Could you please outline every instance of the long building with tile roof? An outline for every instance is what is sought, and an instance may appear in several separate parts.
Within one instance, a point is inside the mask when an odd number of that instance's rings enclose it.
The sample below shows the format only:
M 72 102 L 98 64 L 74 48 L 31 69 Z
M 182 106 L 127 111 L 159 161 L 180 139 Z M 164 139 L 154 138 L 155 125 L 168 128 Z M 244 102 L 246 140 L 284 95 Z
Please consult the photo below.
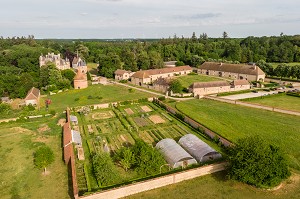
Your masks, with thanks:
M 186 75 L 192 72 L 192 68 L 189 66 L 180 66 L 178 67 L 166 68 L 147 70 L 143 70 L 135 72 L 131 77 L 131 81 L 132 83 L 137 85 L 148 84 L 152 83 L 159 78 L 167 78 L 175 76 L 184 75 Z
M 265 77 L 265 73 L 257 66 L 254 64 L 230 64 L 226 63 L 210 62 L 204 62 L 200 67 L 198 70 L 198 73 L 203 74 L 214 76 L 222 77 L 240 80 L 257 81 L 264 81 Z

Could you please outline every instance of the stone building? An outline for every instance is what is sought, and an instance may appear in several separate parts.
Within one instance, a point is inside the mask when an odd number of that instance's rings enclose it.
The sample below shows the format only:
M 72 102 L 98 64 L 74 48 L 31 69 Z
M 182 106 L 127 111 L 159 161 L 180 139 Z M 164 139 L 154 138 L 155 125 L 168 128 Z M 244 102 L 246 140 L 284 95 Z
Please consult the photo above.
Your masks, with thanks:
M 192 72 L 192 68 L 189 66 L 180 66 L 178 67 L 166 68 L 147 70 L 143 70 L 135 72 L 131 77 L 131 83 L 136 84 L 134 85 L 151 84 L 159 78 L 169 78 L 175 76 L 186 75 Z
M 133 72 L 120 69 L 118 69 L 114 72 L 115 76 L 115 80 L 127 80 L 135 73 Z
M 226 63 L 210 62 L 206 62 L 202 64 L 198 70 L 198 73 L 208 75 L 222 77 L 233 79 L 242 80 L 242 79 L 250 81 L 261 81 L 263 82 L 265 78 L 265 74 L 259 67 L 254 64 L 230 64 Z
M 39 105 L 40 97 L 40 90 L 34 87 L 32 87 L 28 92 L 26 97 L 25 98 L 25 102 L 26 106 L 31 104 L 32 105 L 37 106 L 35 105 Z
M 77 69 L 77 73 L 74 78 L 74 89 L 83 89 L 88 87 L 88 84 L 87 75 L 84 69 L 84 66 L 83 68 L 79 67 Z
M 60 70 L 70 69 L 70 63 L 68 59 L 62 59 L 60 54 L 55 55 L 54 53 L 48 53 L 48 54 L 44 56 L 42 54 L 39 58 L 39 63 L 40 67 L 47 64 L 47 62 L 49 62 L 54 63 L 56 67 Z

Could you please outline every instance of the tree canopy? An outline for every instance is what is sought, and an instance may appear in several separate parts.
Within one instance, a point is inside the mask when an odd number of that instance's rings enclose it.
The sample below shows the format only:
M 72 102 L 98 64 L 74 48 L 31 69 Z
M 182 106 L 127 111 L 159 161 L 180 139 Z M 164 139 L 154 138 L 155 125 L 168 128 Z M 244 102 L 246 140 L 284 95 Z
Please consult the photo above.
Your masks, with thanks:
M 46 167 L 52 163 L 53 161 L 54 163 L 54 154 L 50 147 L 46 146 L 42 146 L 38 148 L 34 155 L 34 163 L 36 167 L 40 168 L 44 168 L 44 172 L 46 172 Z
M 241 139 L 236 142 L 236 145 L 231 148 L 228 156 L 230 165 L 229 168 L 229 177 L 236 180 L 259 187 L 272 187 L 278 185 L 282 180 L 287 178 L 290 174 L 287 162 L 283 153 L 280 148 L 273 144 L 268 143 L 262 139 L 256 136 L 252 136 Z

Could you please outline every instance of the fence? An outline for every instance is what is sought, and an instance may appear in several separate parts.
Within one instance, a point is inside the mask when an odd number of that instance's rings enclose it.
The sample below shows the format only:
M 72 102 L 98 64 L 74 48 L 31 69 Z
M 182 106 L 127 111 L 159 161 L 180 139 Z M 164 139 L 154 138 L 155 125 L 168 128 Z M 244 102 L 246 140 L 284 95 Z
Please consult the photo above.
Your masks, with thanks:
M 151 190 L 157 188 L 173 184 L 186 180 L 192 179 L 201 176 L 214 173 L 220 171 L 225 170 L 227 164 L 228 163 L 224 162 L 222 163 L 214 164 L 193 169 L 172 174 L 171 174 L 161 177 L 156 178 L 133 184 L 124 186 L 109 190 L 93 194 L 88 196 L 83 196 L 79 198 L 81 199 L 113 199 L 125 197 L 131 195 L 145 191 Z

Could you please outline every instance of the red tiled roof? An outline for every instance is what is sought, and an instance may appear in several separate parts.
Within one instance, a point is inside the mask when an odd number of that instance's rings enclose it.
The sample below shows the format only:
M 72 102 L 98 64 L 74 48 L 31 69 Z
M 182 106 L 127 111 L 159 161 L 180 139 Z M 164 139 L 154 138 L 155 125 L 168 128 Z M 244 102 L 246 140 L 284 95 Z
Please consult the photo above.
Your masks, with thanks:
M 176 72 L 189 71 L 193 69 L 189 66 L 179 66 L 177 67 L 167 68 L 155 69 L 140 71 L 139 71 L 132 75 L 132 77 L 139 78 L 148 78 L 152 75 L 164 74 L 169 73 Z
M 126 73 L 131 73 L 131 71 L 121 70 L 123 69 L 118 69 L 113 73 L 116 75 L 122 75 Z
M 40 90 L 34 87 L 32 87 L 28 92 L 26 98 L 25 96 L 25 100 L 29 100 L 38 99 L 40 95 Z
M 250 83 L 246 80 L 242 79 L 244 80 L 235 80 L 231 83 L 234 85 L 250 85 Z
M 220 63 L 216 62 L 204 62 L 200 67 L 199 69 L 209 70 L 218 71 L 235 73 L 253 75 L 263 75 L 265 74 L 259 67 L 255 65 L 237 64 Z
M 196 82 L 191 85 L 190 88 L 202 88 L 215 87 L 230 86 L 230 84 L 226 81 L 213 81 L 211 82 Z

